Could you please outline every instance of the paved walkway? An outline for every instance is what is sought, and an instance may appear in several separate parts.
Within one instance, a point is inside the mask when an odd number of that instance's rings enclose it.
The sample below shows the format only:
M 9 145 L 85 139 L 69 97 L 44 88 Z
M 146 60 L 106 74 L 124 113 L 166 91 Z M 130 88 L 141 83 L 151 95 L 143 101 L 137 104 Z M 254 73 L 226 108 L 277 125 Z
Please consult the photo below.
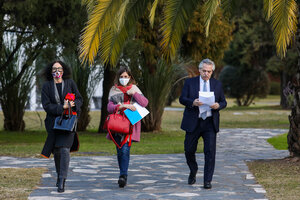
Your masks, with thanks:
M 288 130 L 242 129 L 224 129 L 218 134 L 217 145 L 217 149 L 216 168 L 211 190 L 205 190 L 202 188 L 203 176 L 203 154 L 197 154 L 197 158 L 199 166 L 196 185 L 187 185 L 187 180 L 189 172 L 188 168 L 185 162 L 184 154 L 146 155 L 132 155 L 129 170 L 128 185 L 124 188 L 119 188 L 117 182 L 119 173 L 116 156 L 71 157 L 69 176 L 66 183 L 66 192 L 57 194 L 55 185 L 56 181 L 56 175 L 53 160 L 24 158 L 0 157 L 0 167 L 46 167 L 49 169 L 47 173 L 43 174 L 42 183 L 37 189 L 32 192 L 28 199 L 32 200 L 85 199 L 107 199 L 111 200 L 116 199 L 120 200 L 125 199 L 175 199 L 232 200 L 236 199 L 243 200 L 262 200 L 266 199 L 264 190 L 261 185 L 258 185 L 249 171 L 244 160 L 282 158 L 288 156 L 288 151 L 277 151 L 266 142 L 267 138 L 286 132 Z

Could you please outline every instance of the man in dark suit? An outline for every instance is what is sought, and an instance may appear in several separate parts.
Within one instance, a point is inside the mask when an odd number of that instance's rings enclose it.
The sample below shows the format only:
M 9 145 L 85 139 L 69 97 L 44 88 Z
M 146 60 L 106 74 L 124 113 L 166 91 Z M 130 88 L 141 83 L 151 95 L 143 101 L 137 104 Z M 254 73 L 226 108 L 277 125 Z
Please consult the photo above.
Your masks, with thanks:
M 190 172 L 188 180 L 188 184 L 194 184 L 196 181 L 196 176 L 198 168 L 195 153 L 196 152 L 199 138 L 202 137 L 204 142 L 204 154 L 205 158 L 204 173 L 204 189 L 210 189 L 215 166 L 216 142 L 216 135 L 219 130 L 219 110 L 225 108 L 227 104 L 222 87 L 221 82 L 211 77 L 212 74 L 215 68 L 214 62 L 209 59 L 205 59 L 200 62 L 199 67 L 200 76 L 192 78 L 186 80 L 179 100 L 181 104 L 185 105 L 185 108 L 181 128 L 186 131 L 184 146 L 185 154 L 187 163 L 190 169 Z M 215 103 L 204 109 L 205 105 L 199 101 L 199 92 L 210 92 L 214 92 L 215 99 Z

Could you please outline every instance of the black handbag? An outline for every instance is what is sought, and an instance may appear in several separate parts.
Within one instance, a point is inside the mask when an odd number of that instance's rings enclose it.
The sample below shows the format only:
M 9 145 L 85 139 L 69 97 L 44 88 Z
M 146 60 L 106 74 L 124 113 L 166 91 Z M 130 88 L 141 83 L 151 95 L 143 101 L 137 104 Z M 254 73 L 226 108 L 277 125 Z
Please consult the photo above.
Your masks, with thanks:
M 72 132 L 76 131 L 77 125 L 77 115 L 73 115 L 71 111 L 71 107 L 69 102 L 69 111 L 68 115 L 64 115 L 63 112 L 61 116 L 55 118 L 55 121 L 53 129 L 58 130 L 60 130 Z

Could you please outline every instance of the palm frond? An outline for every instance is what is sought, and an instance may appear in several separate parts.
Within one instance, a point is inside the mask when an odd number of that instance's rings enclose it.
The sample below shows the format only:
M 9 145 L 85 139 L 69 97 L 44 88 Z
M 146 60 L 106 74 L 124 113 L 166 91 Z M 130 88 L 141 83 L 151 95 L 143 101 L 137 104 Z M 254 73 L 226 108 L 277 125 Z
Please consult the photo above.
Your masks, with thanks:
M 119 30 L 124 24 L 124 20 L 125 22 L 127 12 L 128 6 L 130 2 L 130 0 L 124 0 L 120 8 L 115 20 L 117 23 L 116 22 L 117 27 L 115 27 Z
M 118 31 L 117 31 L 112 27 L 106 30 L 103 36 L 103 39 L 101 43 L 99 52 L 100 60 L 104 63 L 109 63 L 113 66 L 116 66 L 117 63 L 123 47 L 128 37 L 128 33 L 125 27 L 124 26 Z
M 80 46 L 80 57 L 83 63 L 84 62 L 88 61 L 93 64 L 94 58 L 97 54 L 102 36 L 103 32 L 106 28 L 110 26 L 111 19 L 113 19 L 113 18 L 119 9 L 122 0 L 98 0 L 98 2 L 94 7 L 91 12 L 92 12 L 89 17 L 87 24 L 83 31 L 83 34 L 81 35 Z
M 81 4 L 85 6 L 86 6 L 88 14 L 89 13 L 91 13 L 91 11 L 92 11 L 94 7 L 97 3 L 98 0 L 81 0 Z
M 149 19 L 151 27 L 153 28 L 155 16 L 156 9 L 158 5 L 159 1 L 160 0 L 154 0 L 154 1 L 151 8 L 149 16 Z
M 195 8 L 196 10 L 196 5 L 198 1 L 194 0 L 166 0 L 165 3 L 163 20 L 161 29 L 162 33 L 161 47 L 165 58 L 169 59 L 175 55 L 177 49 L 179 48 L 182 36 L 188 26 L 189 18 L 193 15 Z
M 225 12 L 223 13 L 227 13 L 231 15 L 235 15 L 233 14 L 236 13 L 238 9 L 240 9 L 241 4 L 242 4 L 244 3 L 240 1 L 242 0 L 221 0 L 221 5 L 220 5 L 222 9 Z
M 217 9 L 220 5 L 221 4 L 221 0 L 207 0 L 204 5 L 204 11 L 205 9 L 204 16 L 204 20 L 206 32 L 206 36 L 208 36 L 210 23 L 212 18 L 215 14 L 217 10 Z
M 276 44 L 276 46 L 277 54 L 281 56 L 281 58 L 285 57 L 286 51 L 288 46 L 291 42 L 296 33 L 297 29 L 297 11 L 298 13 L 297 2 L 294 0 L 274 0 L 273 3 L 273 11 L 271 14 L 270 18 Z
M 264 14 L 266 19 L 269 20 L 271 15 L 273 11 L 273 0 L 263 0 L 263 8 Z
M 124 19 L 115 18 L 115 22 L 112 23 L 111 26 L 106 29 L 103 35 L 101 42 L 99 54 L 102 62 L 105 63 L 109 62 L 112 66 L 116 65 L 125 43 L 127 40 L 131 32 L 135 30 L 136 23 L 139 18 L 144 14 L 147 7 L 149 1 L 145 0 L 130 0 L 126 5 L 126 7 L 124 3 L 124 8 L 120 9 L 121 14 L 117 14 L 118 16 L 122 16 Z

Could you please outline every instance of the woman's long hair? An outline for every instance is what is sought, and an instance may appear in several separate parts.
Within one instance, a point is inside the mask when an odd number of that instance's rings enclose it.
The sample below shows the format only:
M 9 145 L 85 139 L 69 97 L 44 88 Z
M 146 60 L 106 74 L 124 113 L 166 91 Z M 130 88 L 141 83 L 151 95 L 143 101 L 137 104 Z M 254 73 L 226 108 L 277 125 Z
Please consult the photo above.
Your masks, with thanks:
M 121 85 L 119 81 L 120 75 L 125 72 L 130 76 L 130 79 L 127 85 L 134 84 L 136 85 L 136 82 L 129 68 L 125 67 L 121 67 L 116 74 L 115 78 L 114 83 L 119 86 Z
M 52 72 L 52 68 L 55 63 L 59 63 L 63 68 L 63 74 L 62 78 L 65 80 L 66 79 L 70 79 L 72 75 L 72 72 L 70 67 L 68 66 L 63 62 L 59 60 L 55 60 L 57 61 L 53 61 L 53 62 L 48 64 L 43 70 L 41 74 L 45 79 L 49 81 L 53 80 Z

